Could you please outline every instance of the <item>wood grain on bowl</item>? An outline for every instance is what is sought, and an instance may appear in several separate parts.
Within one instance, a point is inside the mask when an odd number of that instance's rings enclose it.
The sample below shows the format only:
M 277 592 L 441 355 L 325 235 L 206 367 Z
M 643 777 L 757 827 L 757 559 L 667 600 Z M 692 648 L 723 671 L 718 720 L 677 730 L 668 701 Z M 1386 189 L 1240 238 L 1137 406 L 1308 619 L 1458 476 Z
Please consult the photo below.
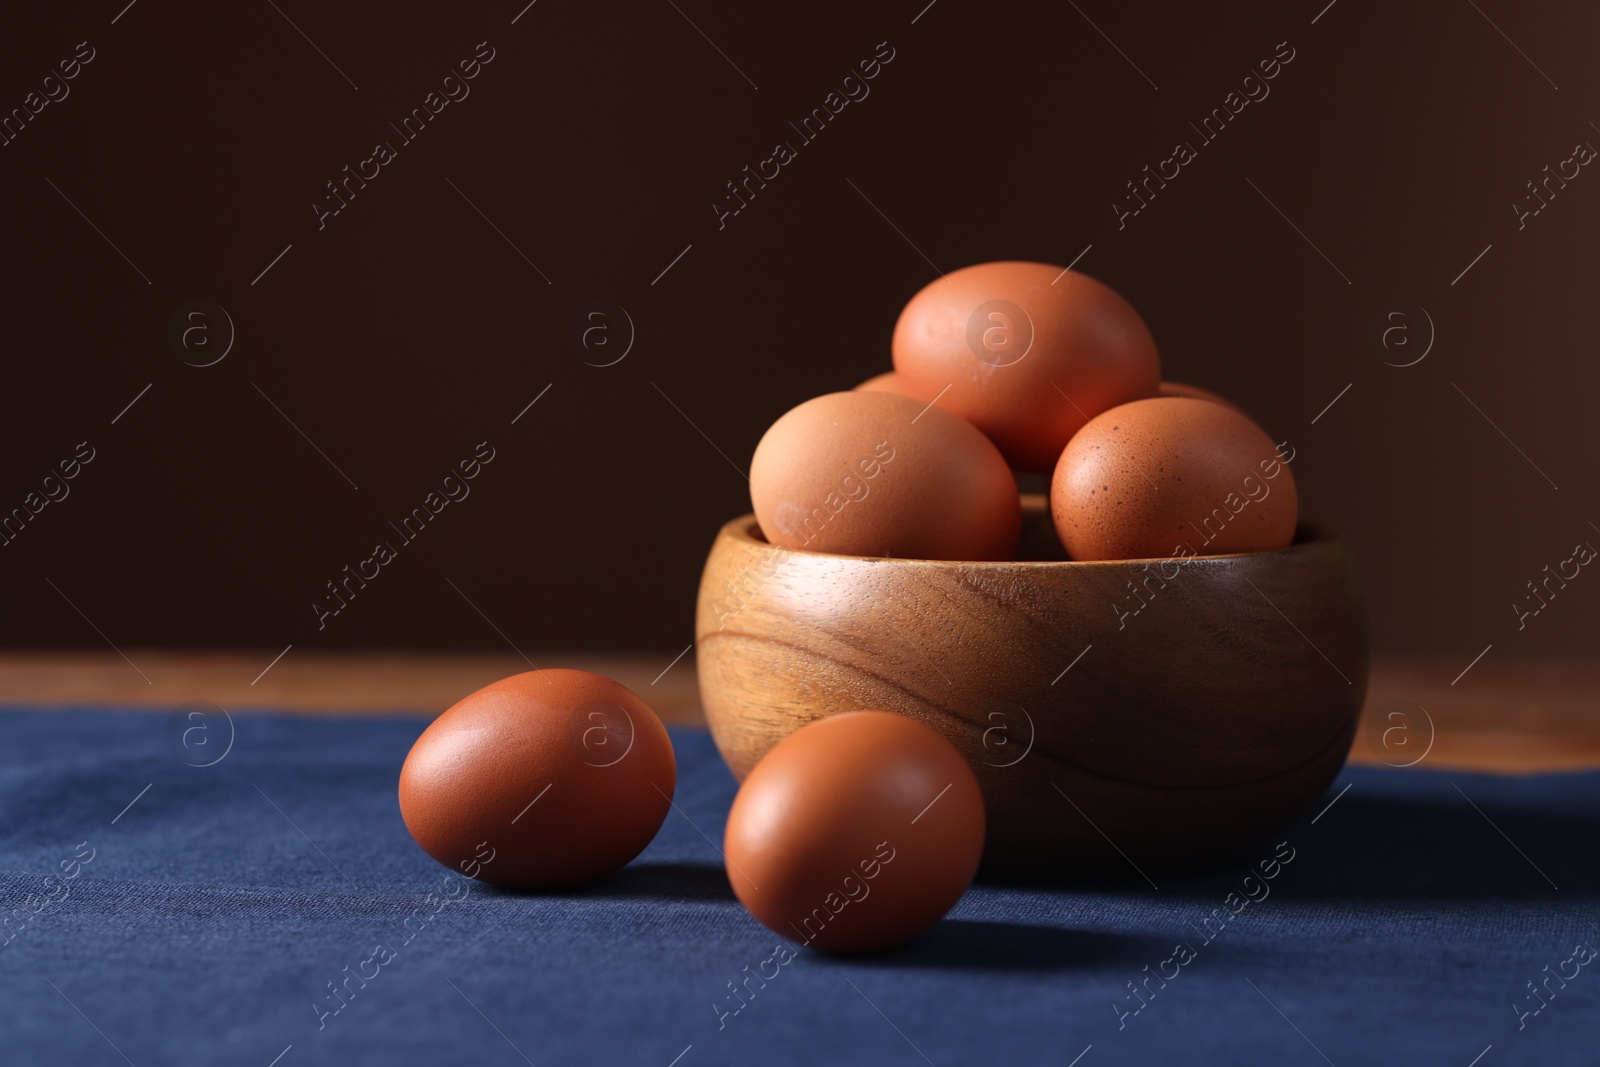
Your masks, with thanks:
M 1349 752 L 1366 686 L 1368 649 L 1364 609 L 1352 564 L 1340 540 L 1305 528 L 1290 548 L 1269 552 L 1172 560 L 1077 562 L 1039 558 L 1007 564 L 850 557 L 782 549 L 766 543 L 748 515 L 722 527 L 705 566 L 697 608 L 698 669 L 707 721 L 730 769 L 740 778 L 778 741 L 811 720 L 849 710 L 876 709 L 907 714 L 939 729 L 965 754 L 980 778 L 989 812 L 989 865 L 1048 868 L 1123 853 L 1152 859 L 1201 855 L 1284 825 L 1322 795 Z M 1025 498 L 1025 530 L 1049 524 L 1042 497 Z

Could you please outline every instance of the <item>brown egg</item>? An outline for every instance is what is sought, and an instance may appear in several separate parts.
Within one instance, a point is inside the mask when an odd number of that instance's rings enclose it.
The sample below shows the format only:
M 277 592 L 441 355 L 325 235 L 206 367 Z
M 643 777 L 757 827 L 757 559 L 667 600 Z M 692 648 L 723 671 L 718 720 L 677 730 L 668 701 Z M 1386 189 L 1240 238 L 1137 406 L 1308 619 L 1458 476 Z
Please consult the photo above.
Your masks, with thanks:
M 1052 479 L 1050 505 L 1054 525 L 1071 558 L 1079 560 L 1131 559 L 1247 552 L 1283 548 L 1292 542 L 1297 520 L 1297 493 L 1288 465 L 1294 451 L 1285 444 L 1282 452 L 1254 422 L 1231 406 L 1194 398 L 1175 397 L 1140 400 L 1103 412 L 1076 434 L 1063 452 Z
M 1161 397 L 1181 397 L 1205 400 L 1225 405 L 1242 412 L 1242 408 L 1218 394 L 1196 386 L 1164 380 L 1159 385 L 1157 395 Z
M 985 811 L 977 779 L 960 753 L 939 732 L 910 718 L 885 712 L 863 711 L 832 715 L 803 727 L 772 748 L 746 777 L 729 814 L 724 842 L 728 876 L 738 898 L 768 929 L 828 952 L 866 952 L 903 943 L 937 922 L 962 896 L 977 871 L 985 837 Z
M 944 410 L 893 392 L 855 391 L 823 395 L 803 403 L 778 419 L 758 443 L 750 470 L 751 498 L 761 530 L 769 542 L 784 547 L 855 555 L 954 560 L 1008 560 L 1016 550 L 1022 520 L 1015 478 L 994 445 L 969 423 Z
M 875 376 L 855 386 L 854 391 L 878 391 L 896 393 L 906 393 L 895 372 L 889 371 Z
M 667 732 L 653 710 L 629 689 L 603 676 L 575 669 L 545 669 L 513 675 L 468 695 L 439 716 L 415 742 L 400 772 L 399 803 L 406 826 L 423 850 L 446 866 L 495 885 L 524 889 L 572 886 L 597 879 L 624 866 L 652 840 L 669 809 L 675 786 L 675 758 Z
M 993 440 L 1007 460 L 1019 470 L 1048 474 L 1070 438 L 1090 418 L 1115 405 L 1156 395 L 1160 374 L 1156 344 L 1131 304 L 1105 285 L 1085 275 L 1043 263 L 999 262 L 966 267 L 929 284 L 912 298 L 899 317 L 892 338 L 893 362 L 905 392 L 932 401 L 973 423 Z

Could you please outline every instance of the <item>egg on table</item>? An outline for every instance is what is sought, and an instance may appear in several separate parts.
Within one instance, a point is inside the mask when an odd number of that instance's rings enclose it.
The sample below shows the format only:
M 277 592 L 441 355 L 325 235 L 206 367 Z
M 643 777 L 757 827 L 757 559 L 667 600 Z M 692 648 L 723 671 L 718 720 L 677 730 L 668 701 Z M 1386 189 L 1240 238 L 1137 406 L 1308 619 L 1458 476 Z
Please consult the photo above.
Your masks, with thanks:
M 544 669 L 513 675 L 476 691 L 446 710 L 423 731 L 404 762 L 399 781 L 399 805 L 407 828 L 422 849 L 445 866 L 501 887 L 528 889 L 564 887 L 593 881 L 626 865 L 653 839 L 670 808 L 677 766 L 668 734 L 653 710 L 635 694 L 610 678 L 577 669 Z
M 741 903 L 769 929 L 826 952 L 866 952 L 903 943 L 937 922 L 961 897 L 977 872 L 985 837 L 985 809 L 977 779 L 961 754 L 938 731 L 907 716 L 878 711 L 839 713 L 810 723 L 779 742 L 753 768 L 741 786 L 728 817 L 724 843 L 728 879 Z

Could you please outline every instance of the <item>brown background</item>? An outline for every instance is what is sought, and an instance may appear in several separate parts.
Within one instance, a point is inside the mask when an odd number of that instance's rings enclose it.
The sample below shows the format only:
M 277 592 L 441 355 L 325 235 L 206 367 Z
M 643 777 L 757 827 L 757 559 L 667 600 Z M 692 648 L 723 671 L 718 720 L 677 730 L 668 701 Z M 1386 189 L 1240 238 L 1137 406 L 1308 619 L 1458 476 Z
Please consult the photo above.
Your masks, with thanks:
M 7 387 L 0 429 L 0 512 L 17 505 L 83 439 L 97 459 L 0 554 L 0 641 L 13 646 L 483 647 L 565 648 L 680 648 L 691 639 L 693 591 L 714 529 L 749 505 L 741 472 L 763 428 L 791 405 L 888 368 L 888 336 L 901 304 L 940 270 L 999 257 L 1071 262 L 1121 291 L 1142 311 L 1161 345 L 1167 376 L 1220 390 L 1293 445 L 1304 515 L 1344 531 L 1363 570 L 1378 650 L 1459 659 L 1589 654 L 1600 631 L 1600 579 L 1585 572 L 1520 633 L 1510 604 L 1582 539 L 1598 545 L 1594 270 L 1600 182 L 1587 168 L 1519 233 L 1511 206 L 1530 179 L 1600 136 L 1593 49 L 1600 13 L 1585 5 L 1303 3 L 998 5 L 963 2 L 758 6 L 693 0 L 608 6 L 557 0 L 468 5 L 212 5 L 115 0 L 8 13 L 0 44 L 0 109 L 10 110 L 85 39 L 97 56 L 0 156 Z M 1296 51 L 1270 88 L 1120 232 L 1110 204 L 1145 164 L 1154 164 L 1283 40 Z M 498 458 L 320 633 L 310 604 L 486 438 Z M 720 232 L 711 204 L 743 166 L 756 162 L 883 40 L 896 57 L 796 160 Z M 495 60 L 323 230 L 310 207 L 345 164 L 353 165 L 483 40 Z M 220 364 L 192 368 L 167 341 L 168 319 L 190 298 L 225 307 L 238 337 Z M 626 307 L 638 339 L 614 367 L 568 340 L 573 313 L 593 299 Z M 1427 359 L 1375 346 L 1370 324 L 1404 304 L 1425 307 L 1438 333 Z

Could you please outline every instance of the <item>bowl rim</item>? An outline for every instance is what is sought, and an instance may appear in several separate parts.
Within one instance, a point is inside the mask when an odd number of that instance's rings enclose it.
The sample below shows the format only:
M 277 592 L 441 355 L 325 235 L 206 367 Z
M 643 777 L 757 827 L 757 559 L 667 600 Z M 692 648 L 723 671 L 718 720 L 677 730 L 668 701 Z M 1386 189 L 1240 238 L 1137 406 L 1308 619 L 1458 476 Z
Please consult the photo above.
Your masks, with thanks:
M 784 547 L 765 540 L 754 512 L 750 512 L 730 520 L 722 526 L 718 536 L 746 543 L 764 551 L 808 558 L 932 566 L 956 566 L 980 568 L 1052 567 L 1071 568 L 1113 568 L 1144 565 L 1176 564 L 1181 566 L 1200 561 L 1265 558 L 1306 551 L 1343 542 L 1337 531 L 1303 520 L 1297 522 L 1294 539 L 1290 545 L 1277 549 L 1243 552 L 1131 558 L 1104 560 L 961 560 L 861 555 Z M 1048 514 L 1046 495 L 1041 493 L 1021 493 L 1022 511 Z

